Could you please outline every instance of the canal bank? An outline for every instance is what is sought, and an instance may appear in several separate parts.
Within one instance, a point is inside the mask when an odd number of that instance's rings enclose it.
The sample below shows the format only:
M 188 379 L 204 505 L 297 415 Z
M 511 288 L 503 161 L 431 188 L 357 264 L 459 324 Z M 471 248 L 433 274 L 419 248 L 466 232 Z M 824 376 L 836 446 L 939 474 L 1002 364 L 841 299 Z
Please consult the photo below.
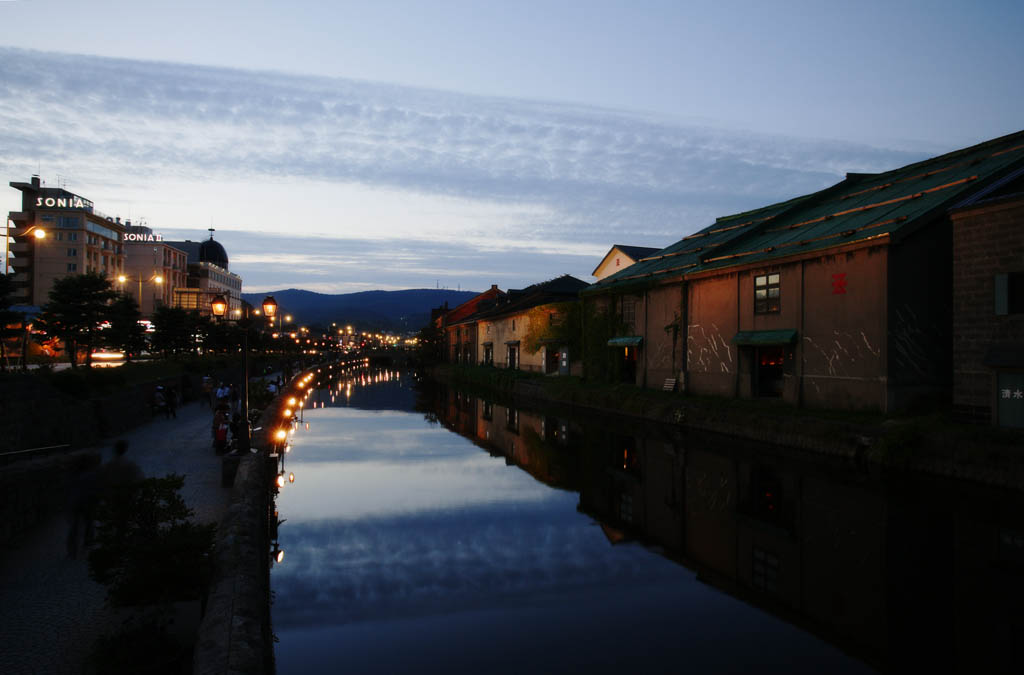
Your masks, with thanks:
M 431 377 L 469 389 L 499 391 L 525 403 L 557 405 L 675 425 L 875 464 L 894 471 L 917 472 L 1024 490 L 1024 436 L 1005 430 L 951 423 L 940 414 L 888 418 L 872 414 L 795 408 L 778 401 L 723 399 L 644 389 L 626 385 L 602 385 L 586 383 L 575 377 L 552 377 L 485 367 L 438 365 L 428 369 Z

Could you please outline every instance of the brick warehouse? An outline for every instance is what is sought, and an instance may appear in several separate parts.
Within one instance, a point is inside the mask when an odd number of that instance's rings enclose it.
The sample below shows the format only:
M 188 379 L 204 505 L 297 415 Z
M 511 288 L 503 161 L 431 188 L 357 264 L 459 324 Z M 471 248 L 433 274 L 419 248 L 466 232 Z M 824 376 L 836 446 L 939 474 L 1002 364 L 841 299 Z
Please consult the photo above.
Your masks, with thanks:
M 660 387 L 665 379 L 678 377 L 681 388 L 692 393 L 749 398 L 778 398 L 800 406 L 895 411 L 923 401 L 948 400 L 953 376 L 953 228 L 949 211 L 1003 183 L 1024 167 L 1024 131 L 880 174 L 851 174 L 830 188 L 785 202 L 726 218 L 587 288 L 585 301 L 617 311 L 632 334 L 609 338 L 608 347 L 630 362 L 618 370 L 640 386 Z
M 951 212 L 953 227 L 953 333 L 954 363 L 953 400 L 955 411 L 965 418 L 1006 427 L 1024 428 L 1024 173 L 1024 169 L 989 190 L 980 193 Z

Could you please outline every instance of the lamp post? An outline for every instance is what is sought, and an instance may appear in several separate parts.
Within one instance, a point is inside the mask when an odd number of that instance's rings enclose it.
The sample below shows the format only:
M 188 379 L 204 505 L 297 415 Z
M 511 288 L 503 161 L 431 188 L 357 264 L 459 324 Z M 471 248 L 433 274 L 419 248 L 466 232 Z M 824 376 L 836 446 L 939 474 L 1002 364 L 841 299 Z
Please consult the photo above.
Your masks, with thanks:
M 9 265 L 10 249 L 10 237 L 12 237 L 11 230 L 15 228 L 12 220 L 8 218 L 5 225 L 5 231 L 4 235 L 5 247 L 3 262 L 3 274 L 7 274 Z M 29 227 L 17 236 L 25 236 L 32 233 L 36 239 L 41 240 L 47 236 L 46 230 L 37 225 L 34 225 Z
M 123 293 L 123 286 L 126 281 L 133 280 L 138 282 L 138 293 L 137 298 L 139 306 L 139 310 L 142 311 L 143 307 L 142 288 L 143 282 L 153 282 L 158 285 L 162 285 L 164 281 L 163 275 L 155 271 L 149 278 L 144 280 L 142 276 L 138 276 L 133 279 L 123 274 L 118 276 L 117 279 Z M 154 305 L 150 314 L 157 308 L 154 296 Z
M 249 370 L 248 359 L 248 321 L 242 326 L 243 332 L 242 350 L 243 354 L 243 377 L 240 400 L 241 413 L 242 417 L 237 450 L 241 452 L 248 452 L 251 444 L 249 421 L 248 396 Z M 211 302 L 211 311 L 218 321 L 223 320 L 227 312 L 228 306 L 227 299 L 222 295 L 216 295 Z

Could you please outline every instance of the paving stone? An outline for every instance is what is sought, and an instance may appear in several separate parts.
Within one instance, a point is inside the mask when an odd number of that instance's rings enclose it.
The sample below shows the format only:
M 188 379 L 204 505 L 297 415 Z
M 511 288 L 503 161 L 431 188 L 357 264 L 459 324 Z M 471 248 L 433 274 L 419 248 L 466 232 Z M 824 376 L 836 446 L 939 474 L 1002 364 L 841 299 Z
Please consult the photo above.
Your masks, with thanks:
M 76 674 L 86 672 L 88 657 L 96 639 L 115 630 L 123 619 L 123 613 L 106 605 L 105 588 L 89 579 L 85 554 L 81 551 L 76 559 L 68 559 L 65 543 L 69 524 L 65 514 L 56 514 L 47 518 L 4 553 L 0 562 L 0 669 L 5 674 L 35 673 Z M 147 477 L 160 477 L 172 473 L 186 476 L 181 494 L 200 522 L 219 522 L 229 502 L 232 489 L 221 487 L 221 461 L 212 448 L 210 430 L 212 411 L 196 401 L 178 409 L 177 419 L 158 418 L 117 437 L 94 449 L 103 452 L 104 462 L 111 457 L 113 441 L 120 438 L 129 442 L 127 457 L 137 463 Z

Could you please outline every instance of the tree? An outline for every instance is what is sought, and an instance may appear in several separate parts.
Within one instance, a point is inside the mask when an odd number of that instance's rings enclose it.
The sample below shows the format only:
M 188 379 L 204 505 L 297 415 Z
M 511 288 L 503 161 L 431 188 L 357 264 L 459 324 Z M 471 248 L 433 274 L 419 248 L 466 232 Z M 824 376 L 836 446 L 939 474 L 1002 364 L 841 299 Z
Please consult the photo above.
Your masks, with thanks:
M 72 368 L 77 367 L 77 351 L 80 346 L 86 349 L 86 366 L 91 368 L 93 347 L 99 342 L 100 325 L 106 320 L 109 313 L 108 303 L 117 296 L 109 281 L 99 273 L 89 272 L 84 274 L 67 276 L 56 280 L 49 294 L 49 301 L 43 307 L 38 320 L 43 326 L 46 332 L 59 338 L 64 342 Z
M 198 339 L 205 339 L 209 322 L 194 311 L 188 311 L 182 308 L 163 306 L 156 308 L 153 317 L 154 333 L 152 339 L 153 349 L 160 352 L 166 356 L 178 356 L 191 353 L 195 351 Z
M 110 328 L 103 332 L 106 344 L 113 348 L 124 352 L 128 362 L 146 347 L 145 330 L 139 322 L 141 315 L 138 305 L 132 296 L 126 293 L 120 293 L 109 307 L 109 314 Z
M 12 337 L 20 336 L 23 329 L 24 318 L 22 314 L 11 310 L 11 293 L 15 290 L 12 275 L 0 274 L 0 369 L 6 369 L 7 361 L 6 340 Z M 22 327 L 16 328 L 12 327 L 15 323 Z
M 432 320 L 421 329 L 418 335 L 418 339 L 417 356 L 423 363 L 428 364 L 438 363 L 442 361 L 444 350 L 444 341 L 445 335 L 438 322 Z

